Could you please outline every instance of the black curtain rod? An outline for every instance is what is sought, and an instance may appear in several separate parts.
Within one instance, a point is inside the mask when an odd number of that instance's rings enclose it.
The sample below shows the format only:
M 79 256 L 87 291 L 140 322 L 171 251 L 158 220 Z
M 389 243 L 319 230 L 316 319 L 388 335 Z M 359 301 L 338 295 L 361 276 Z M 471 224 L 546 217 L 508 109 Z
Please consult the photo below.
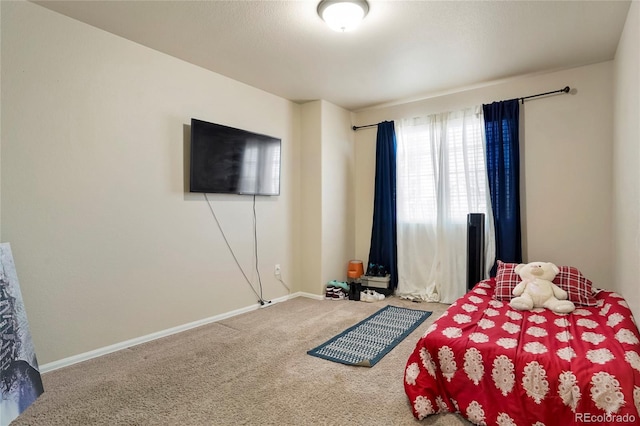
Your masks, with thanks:
M 377 125 L 379 124 L 371 124 L 367 125 L 357 126 L 352 126 L 352 130 L 355 131 L 362 128 L 375 127 L 379 126 Z
M 562 89 L 548 92 L 527 96 L 518 98 L 514 98 L 523 103 L 525 99 L 529 99 L 558 93 L 569 93 L 571 89 L 569 86 L 566 86 Z M 356 131 L 363 128 L 376 127 L 379 125 L 377 124 L 369 124 L 367 125 L 357 126 L 353 125 L 351 130 Z
M 528 99 L 557 93 L 569 93 L 571 87 L 567 86 L 566 85 L 563 89 L 547 92 L 518 98 L 517 99 L 523 103 L 525 99 Z

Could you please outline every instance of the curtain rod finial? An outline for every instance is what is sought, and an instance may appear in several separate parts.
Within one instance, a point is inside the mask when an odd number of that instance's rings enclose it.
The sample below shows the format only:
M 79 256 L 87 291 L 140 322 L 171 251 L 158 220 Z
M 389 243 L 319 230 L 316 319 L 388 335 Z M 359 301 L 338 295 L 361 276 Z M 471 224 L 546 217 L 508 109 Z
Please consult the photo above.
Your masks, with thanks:
M 569 86 L 565 86 L 565 88 L 563 90 L 564 93 L 568 93 L 570 92 L 570 88 Z

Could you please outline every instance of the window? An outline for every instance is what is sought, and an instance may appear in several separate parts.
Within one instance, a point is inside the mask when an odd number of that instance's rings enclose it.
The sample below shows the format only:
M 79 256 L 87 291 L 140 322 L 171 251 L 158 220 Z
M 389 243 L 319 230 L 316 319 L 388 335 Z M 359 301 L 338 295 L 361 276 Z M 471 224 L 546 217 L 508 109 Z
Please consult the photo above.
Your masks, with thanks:
M 483 125 L 481 112 L 471 109 L 458 112 L 433 115 L 423 119 L 404 120 L 400 125 L 398 131 L 398 165 L 397 169 L 398 191 L 398 221 L 421 223 L 434 223 L 441 214 L 457 222 L 465 222 L 468 212 L 487 212 L 487 183 L 483 136 Z

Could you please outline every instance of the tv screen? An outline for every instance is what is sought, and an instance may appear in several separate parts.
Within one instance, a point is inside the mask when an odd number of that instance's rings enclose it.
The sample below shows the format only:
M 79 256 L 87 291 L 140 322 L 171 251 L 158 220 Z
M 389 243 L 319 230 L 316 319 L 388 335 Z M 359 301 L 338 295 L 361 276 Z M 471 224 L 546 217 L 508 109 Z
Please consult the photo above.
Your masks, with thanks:
M 281 140 L 277 138 L 195 119 L 191 118 L 191 127 L 190 192 L 260 195 L 279 195 L 280 189 L 280 182 Z

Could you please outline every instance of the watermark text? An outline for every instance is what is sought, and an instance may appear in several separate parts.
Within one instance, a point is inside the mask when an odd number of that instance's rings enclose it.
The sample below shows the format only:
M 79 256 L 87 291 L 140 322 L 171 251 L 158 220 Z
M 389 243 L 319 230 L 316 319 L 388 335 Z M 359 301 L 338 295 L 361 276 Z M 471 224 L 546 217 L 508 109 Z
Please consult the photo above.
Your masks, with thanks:
M 575 413 L 574 420 L 578 423 L 595 423 L 604 424 L 602 423 L 611 424 L 622 424 L 626 423 L 631 424 L 636 424 L 636 415 L 628 413 L 623 415 L 615 414 L 603 414 L 581 413 Z

